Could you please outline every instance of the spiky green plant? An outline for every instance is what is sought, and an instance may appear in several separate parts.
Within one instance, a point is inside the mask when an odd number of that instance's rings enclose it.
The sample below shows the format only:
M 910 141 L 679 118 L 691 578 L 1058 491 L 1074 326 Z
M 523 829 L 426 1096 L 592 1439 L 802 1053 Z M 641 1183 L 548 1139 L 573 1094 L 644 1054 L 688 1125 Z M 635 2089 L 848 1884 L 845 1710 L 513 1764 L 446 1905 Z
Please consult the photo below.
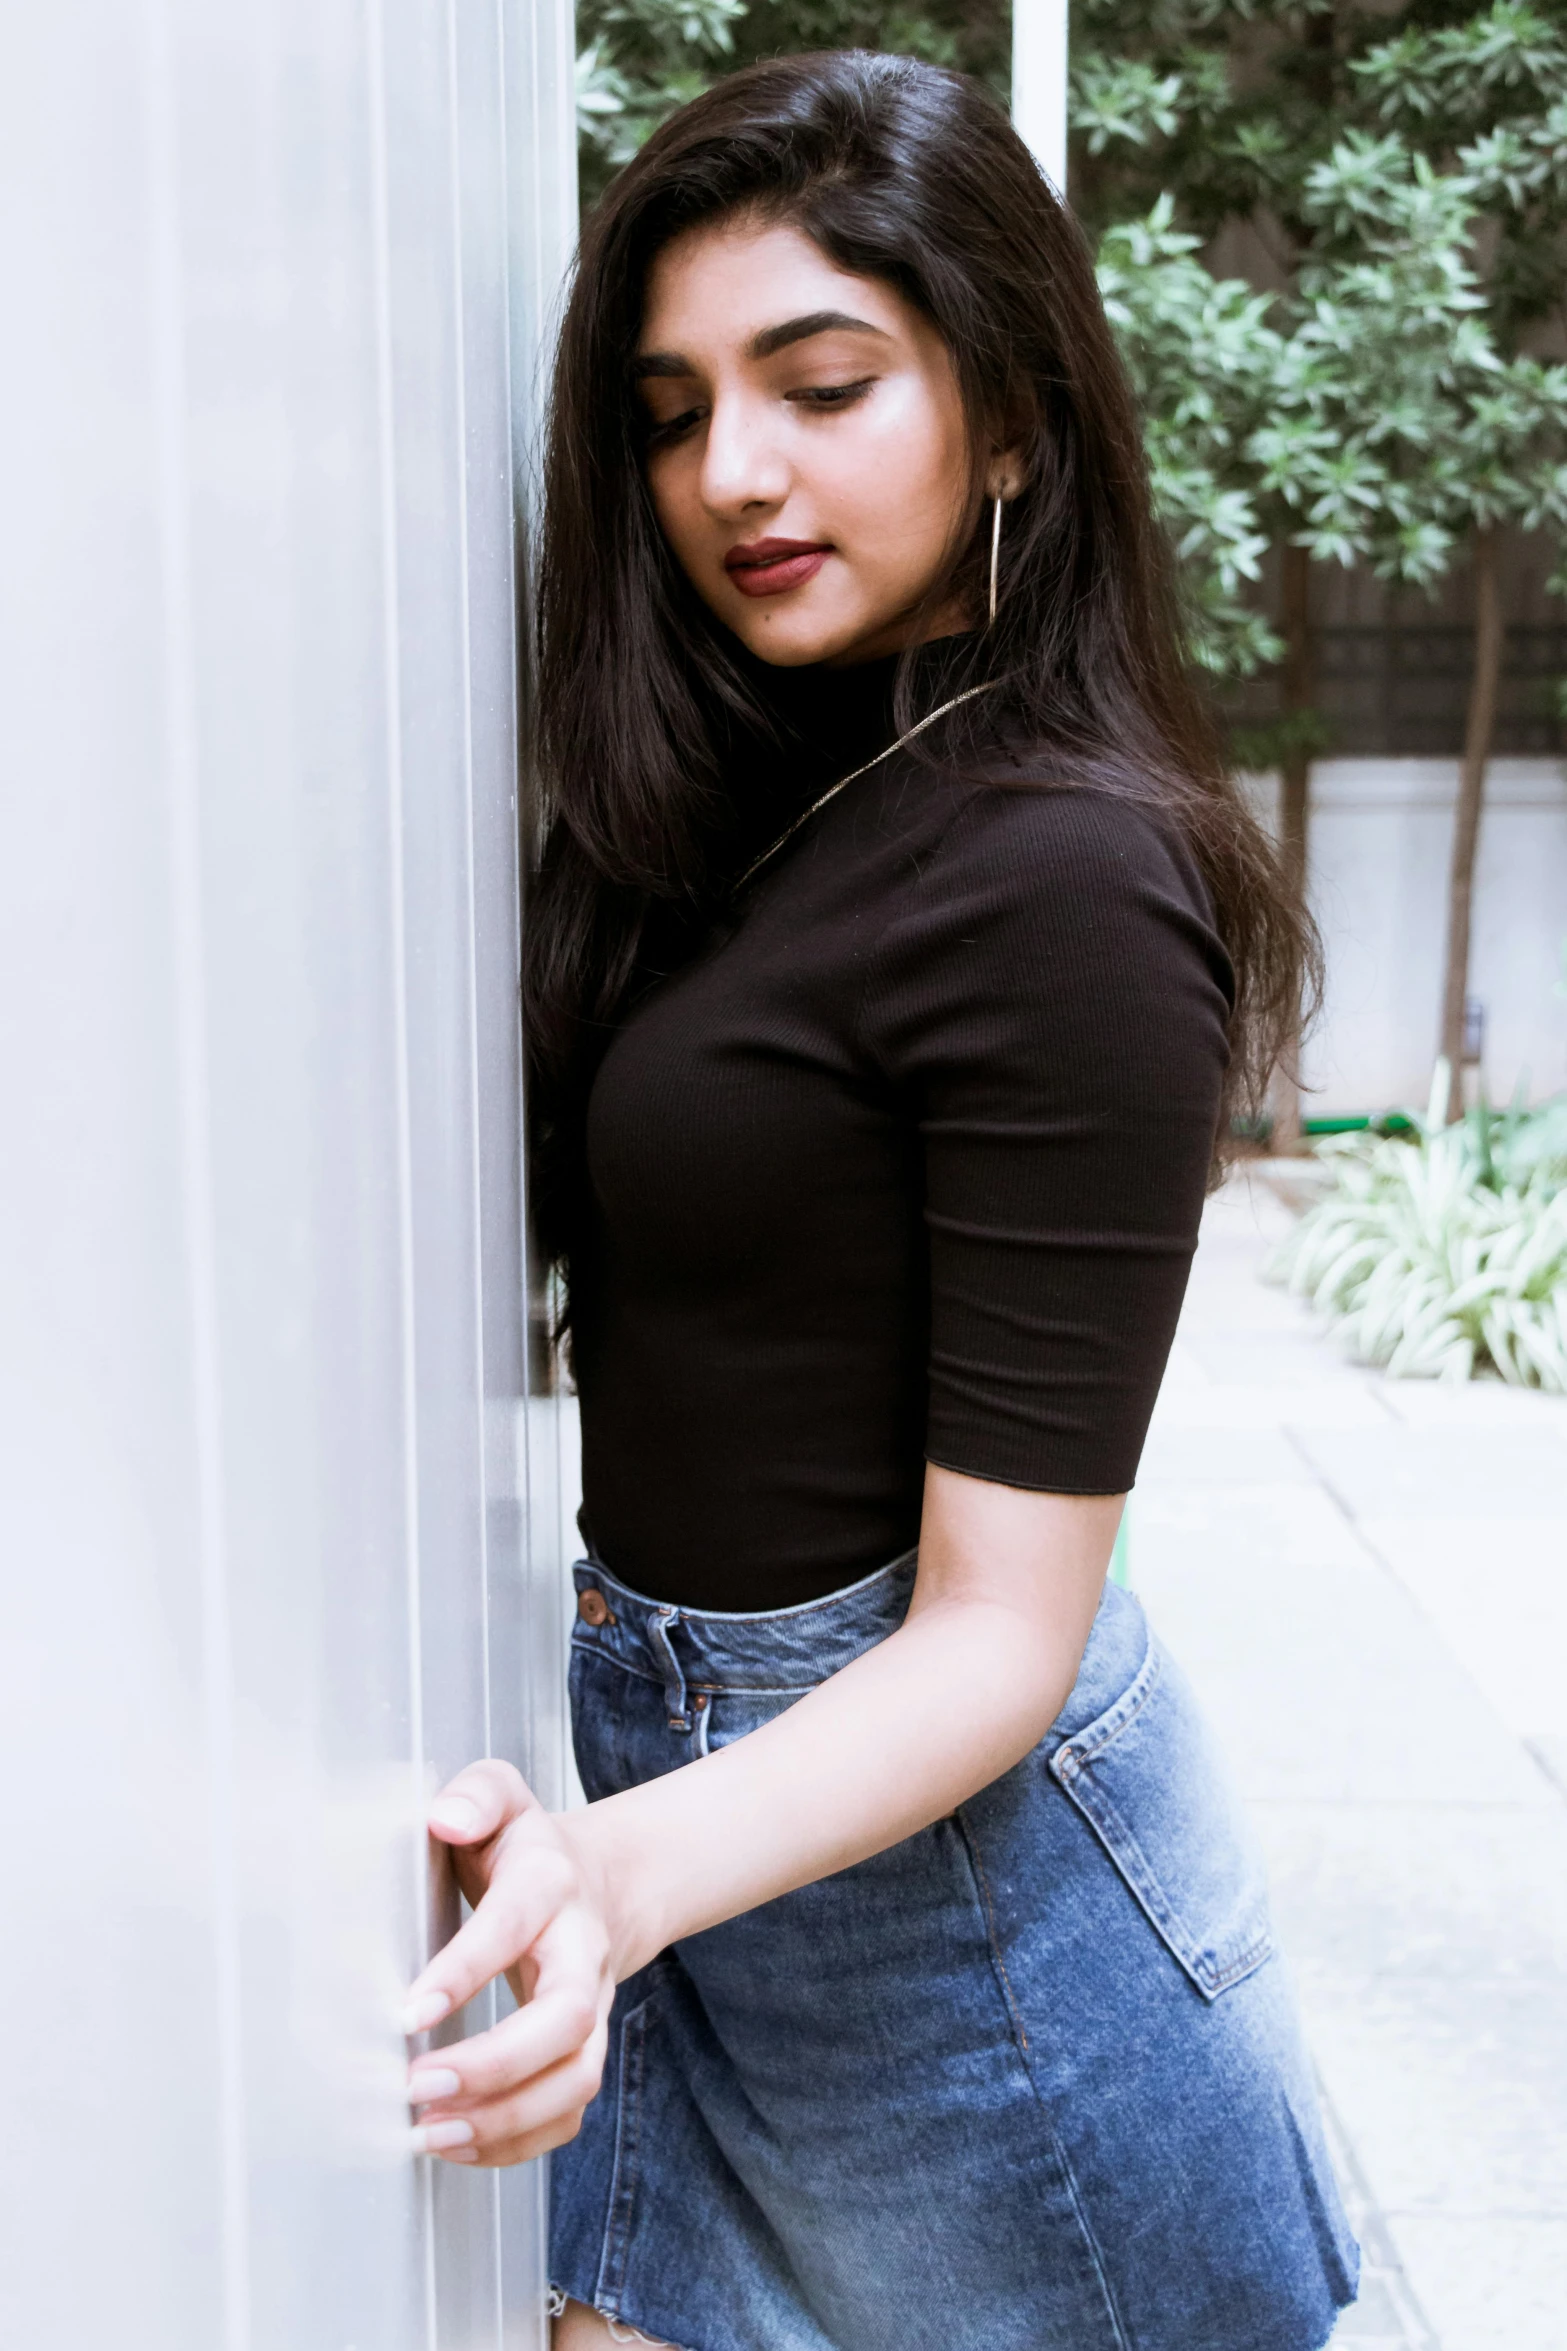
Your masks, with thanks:
M 1567 1097 L 1537 1110 L 1478 1108 L 1454 1126 L 1445 1124 L 1445 1072 L 1440 1072 L 1430 1107 L 1403 1135 L 1369 1131 L 1330 1138 L 1318 1150 L 1334 1177 L 1332 1188 L 1305 1212 L 1269 1270 L 1323 1313 L 1351 1356 L 1396 1376 L 1463 1381 L 1491 1369 L 1509 1383 L 1567 1394 Z

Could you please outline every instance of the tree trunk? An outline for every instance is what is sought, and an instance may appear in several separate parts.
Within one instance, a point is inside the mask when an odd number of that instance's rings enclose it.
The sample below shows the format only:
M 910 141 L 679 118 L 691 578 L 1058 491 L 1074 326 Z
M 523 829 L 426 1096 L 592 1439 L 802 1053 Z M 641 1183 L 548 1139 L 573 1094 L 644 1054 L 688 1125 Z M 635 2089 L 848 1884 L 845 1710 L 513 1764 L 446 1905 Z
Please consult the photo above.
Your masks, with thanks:
M 1303 722 L 1312 707 L 1313 693 L 1310 629 L 1310 557 L 1307 549 L 1286 543 L 1282 558 L 1281 597 L 1285 651 L 1281 683 L 1281 712 L 1287 726 L 1286 745 L 1281 761 L 1280 850 L 1286 881 L 1296 894 L 1304 898 L 1307 870 L 1308 801 L 1311 761 L 1310 745 Z M 1302 1138 L 1302 1111 L 1299 1068 L 1301 1039 L 1298 1016 L 1284 1050 L 1275 1086 L 1274 1148 L 1288 1154 L 1299 1150 Z
M 1487 767 L 1493 741 L 1504 640 L 1496 526 L 1477 529 L 1473 555 L 1476 640 L 1449 879 L 1447 942 L 1442 1005 L 1440 1049 L 1450 1066 L 1449 1118 L 1458 1118 L 1463 1112 L 1461 1072 L 1469 972 L 1474 873 Z

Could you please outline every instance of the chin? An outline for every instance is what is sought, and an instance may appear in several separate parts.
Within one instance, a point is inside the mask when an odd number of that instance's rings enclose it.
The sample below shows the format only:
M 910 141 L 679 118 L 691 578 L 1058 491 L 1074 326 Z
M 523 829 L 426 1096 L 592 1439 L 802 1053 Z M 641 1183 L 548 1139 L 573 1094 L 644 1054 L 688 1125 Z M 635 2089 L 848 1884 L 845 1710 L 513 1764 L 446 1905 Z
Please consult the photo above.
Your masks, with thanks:
M 878 631 L 850 624 L 831 625 L 799 616 L 778 615 L 769 623 L 750 613 L 728 620 L 728 624 L 755 657 L 772 667 L 795 667 L 856 657 L 859 647 Z
M 767 638 L 760 642 L 748 641 L 748 649 L 760 660 L 769 666 L 787 668 L 812 665 L 832 658 L 833 647 L 808 644 L 779 643 L 776 639 Z

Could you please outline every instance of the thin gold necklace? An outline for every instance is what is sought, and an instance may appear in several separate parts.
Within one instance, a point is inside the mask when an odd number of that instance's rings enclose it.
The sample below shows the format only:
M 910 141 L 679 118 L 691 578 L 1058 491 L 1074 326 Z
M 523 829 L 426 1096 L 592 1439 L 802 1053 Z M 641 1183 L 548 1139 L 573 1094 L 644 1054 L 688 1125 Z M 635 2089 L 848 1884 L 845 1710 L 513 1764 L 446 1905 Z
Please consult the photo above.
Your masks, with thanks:
M 994 689 L 1001 681 L 993 680 L 964 691 L 938 707 L 874 757 L 841 778 L 810 805 L 745 870 L 732 887 L 737 895 L 761 868 L 774 857 L 805 824 L 841 791 L 900 750 L 937 721 L 961 705 Z

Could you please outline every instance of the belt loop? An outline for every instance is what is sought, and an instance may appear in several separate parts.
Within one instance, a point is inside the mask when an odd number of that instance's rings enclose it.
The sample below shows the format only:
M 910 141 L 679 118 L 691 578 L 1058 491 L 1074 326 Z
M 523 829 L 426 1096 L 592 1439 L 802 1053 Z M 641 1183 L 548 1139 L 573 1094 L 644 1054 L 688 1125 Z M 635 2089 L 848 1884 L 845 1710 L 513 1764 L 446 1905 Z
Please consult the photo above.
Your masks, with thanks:
M 664 1671 L 669 1729 L 689 1733 L 691 1726 L 688 1710 L 685 1677 L 671 1637 L 682 1611 L 675 1607 L 660 1607 L 649 1628 L 651 1641 Z

